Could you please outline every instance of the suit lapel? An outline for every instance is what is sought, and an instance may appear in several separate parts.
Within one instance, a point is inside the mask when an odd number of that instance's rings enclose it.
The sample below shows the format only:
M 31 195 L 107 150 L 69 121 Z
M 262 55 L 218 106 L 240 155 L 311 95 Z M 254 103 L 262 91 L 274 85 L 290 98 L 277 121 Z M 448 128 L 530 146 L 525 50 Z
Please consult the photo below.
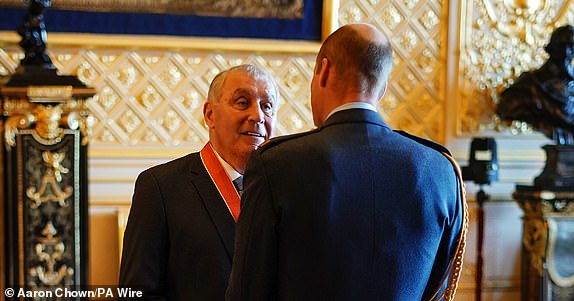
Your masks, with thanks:
M 230 260 L 233 256 L 234 240 L 235 222 L 224 201 L 203 165 L 198 154 L 192 162 L 192 183 L 195 187 L 201 199 L 205 206 L 207 212 L 216 228 L 230 258 Z

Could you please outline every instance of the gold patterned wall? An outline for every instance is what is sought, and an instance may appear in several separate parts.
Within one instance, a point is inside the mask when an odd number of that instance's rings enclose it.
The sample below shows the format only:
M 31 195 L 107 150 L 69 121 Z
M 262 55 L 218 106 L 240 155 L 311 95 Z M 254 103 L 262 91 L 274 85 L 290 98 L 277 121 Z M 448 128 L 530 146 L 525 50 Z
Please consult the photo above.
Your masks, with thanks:
M 357 0 L 353 1 L 342 1 L 339 10 L 339 24 L 362 22 L 372 23 L 380 27 L 391 39 L 393 47 L 393 70 L 386 96 L 382 99 L 380 112 L 391 125 L 440 142 L 444 142 L 445 138 L 446 101 L 445 96 L 445 59 L 444 55 L 447 23 L 447 10 L 448 2 L 437 0 L 395 0 L 391 1 L 373 0 Z
M 156 47 L 164 38 L 149 39 L 135 48 L 135 44 L 104 36 L 84 36 L 71 42 L 54 34 L 48 34 L 48 50 L 57 68 L 64 74 L 75 74 L 89 86 L 96 88 L 98 93 L 88 105 L 95 119 L 91 145 L 96 147 L 117 146 L 183 146 L 190 149 L 198 149 L 207 139 L 207 132 L 202 120 L 202 105 L 211 79 L 221 70 L 236 64 L 250 62 L 268 69 L 274 74 L 279 82 L 282 103 L 279 110 L 276 134 L 285 134 L 307 130 L 313 127 L 309 101 L 309 86 L 318 45 L 298 47 L 296 42 L 280 42 L 272 51 L 243 49 L 226 50 L 227 40 L 211 43 L 212 47 L 182 46 L 176 43 L 168 44 L 173 46 Z M 445 77 L 444 42 L 446 35 L 445 3 L 439 0 L 343 0 L 339 3 L 333 1 L 338 23 L 369 22 L 380 26 L 391 38 L 394 49 L 394 68 L 389 89 L 380 106 L 381 113 L 391 125 L 440 142 L 445 140 Z M 20 39 L 12 33 L 0 33 L 0 75 L 6 76 L 14 72 L 22 55 L 17 43 Z M 291 49 L 280 44 L 294 44 Z
M 50 53 L 55 64 L 62 73 L 77 75 L 79 79 L 97 90 L 97 94 L 89 103 L 90 110 L 95 120 L 92 143 L 102 145 L 163 145 L 167 146 L 180 145 L 189 145 L 193 148 L 200 147 L 207 139 L 207 131 L 203 121 L 202 108 L 211 79 L 220 71 L 234 65 L 249 62 L 259 65 L 271 71 L 280 81 L 281 92 L 280 121 L 277 128 L 278 134 L 309 129 L 312 119 L 307 103 L 308 95 L 308 81 L 314 60 L 311 55 L 295 56 L 277 54 L 273 55 L 262 55 L 243 53 L 217 53 L 198 51 L 170 51 L 107 49 L 87 49 L 51 47 Z M 0 60 L 5 69 L 4 73 L 12 72 L 16 66 L 21 54 L 15 50 L 8 49 L 0 53 Z
M 459 134 L 496 130 L 497 131 L 515 133 L 531 131 L 522 124 L 516 124 L 510 128 L 500 124 L 493 112 L 498 94 L 523 72 L 537 68 L 542 65 L 548 56 L 544 49 L 554 28 L 574 21 L 574 9 L 573 0 L 470 0 L 461 2 L 459 77 L 458 81 L 459 97 L 457 116 L 457 129 Z

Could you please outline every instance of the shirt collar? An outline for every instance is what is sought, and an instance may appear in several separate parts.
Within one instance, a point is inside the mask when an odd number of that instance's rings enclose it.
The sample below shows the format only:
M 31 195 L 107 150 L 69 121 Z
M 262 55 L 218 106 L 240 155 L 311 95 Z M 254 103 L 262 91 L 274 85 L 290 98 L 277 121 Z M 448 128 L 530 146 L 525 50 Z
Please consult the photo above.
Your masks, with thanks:
M 331 111 L 325 120 L 326 120 L 330 117 L 335 113 L 341 111 L 351 109 L 365 109 L 377 112 L 377 111 L 376 107 L 369 103 L 363 102 L 351 102 L 342 105 L 338 107 Z
M 212 147 L 213 150 L 218 160 L 226 172 L 227 175 L 231 181 L 232 181 L 241 176 L 243 175 L 238 172 L 228 163 L 221 157 L 215 148 Z

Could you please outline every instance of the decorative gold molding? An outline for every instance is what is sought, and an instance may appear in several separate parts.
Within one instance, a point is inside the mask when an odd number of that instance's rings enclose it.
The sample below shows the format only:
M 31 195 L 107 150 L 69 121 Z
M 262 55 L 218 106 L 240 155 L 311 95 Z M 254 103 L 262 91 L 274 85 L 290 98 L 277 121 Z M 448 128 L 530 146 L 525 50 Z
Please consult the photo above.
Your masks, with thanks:
M 64 102 L 72 97 L 72 86 L 28 86 L 26 94 L 27 98 L 32 102 Z
M 338 18 L 339 0 L 323 0 L 322 33 L 322 40 L 325 40 L 327 36 L 328 36 L 334 31 L 338 28 Z
M 35 119 L 33 114 L 29 113 L 22 114 L 18 114 L 14 115 L 8 117 L 5 123 L 5 130 L 4 137 L 6 145 L 12 147 L 16 145 L 15 139 L 16 135 L 20 129 L 26 129 L 33 124 Z
M 18 98 L 12 99 L 8 97 L 4 99 L 3 107 L 4 115 L 7 116 L 5 124 L 4 139 L 7 146 L 13 147 L 15 144 L 15 136 L 21 130 L 35 128 L 37 138 L 47 144 L 53 144 L 58 142 L 63 130 L 68 129 L 79 129 L 82 134 L 82 145 L 86 145 L 89 141 L 94 122 L 93 117 L 89 115 L 86 105 L 86 100 L 73 99 L 55 106 L 49 105 L 41 105 L 29 102 L 25 99 Z
M 547 224 L 542 218 L 530 217 L 523 217 L 523 246 L 530 254 L 530 264 L 540 277 L 543 275 L 544 267 L 544 260 L 547 243 L 547 237 L 548 233 Z
M 48 46 L 67 46 L 89 48 L 101 48 L 142 49 L 175 50 L 173 51 L 184 50 L 215 51 L 220 52 L 240 52 L 259 53 L 263 52 L 276 53 L 316 53 L 320 46 L 320 42 L 315 42 L 292 40 L 254 39 L 232 38 L 207 38 L 172 36 L 164 36 L 144 35 L 140 36 L 130 35 L 120 35 L 77 33 L 49 33 Z M 22 38 L 14 32 L 10 31 L 0 31 L 0 45 L 18 43 Z
M 52 140 L 60 136 L 62 132 L 62 130 L 59 125 L 60 125 L 60 120 L 63 112 L 62 105 L 50 106 L 45 106 L 36 106 L 34 111 L 36 126 L 36 132 L 44 139 Z

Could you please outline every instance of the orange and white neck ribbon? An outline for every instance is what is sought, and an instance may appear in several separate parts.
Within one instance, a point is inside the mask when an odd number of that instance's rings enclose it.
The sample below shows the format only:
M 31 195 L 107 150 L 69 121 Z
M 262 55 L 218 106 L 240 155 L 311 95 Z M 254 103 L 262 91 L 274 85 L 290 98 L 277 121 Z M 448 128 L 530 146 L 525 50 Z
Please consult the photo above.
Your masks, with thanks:
M 212 180 L 226 204 L 235 221 L 237 221 L 240 211 L 240 197 L 232 182 L 217 157 L 209 141 L 200 152 L 201 159 L 206 169 Z

